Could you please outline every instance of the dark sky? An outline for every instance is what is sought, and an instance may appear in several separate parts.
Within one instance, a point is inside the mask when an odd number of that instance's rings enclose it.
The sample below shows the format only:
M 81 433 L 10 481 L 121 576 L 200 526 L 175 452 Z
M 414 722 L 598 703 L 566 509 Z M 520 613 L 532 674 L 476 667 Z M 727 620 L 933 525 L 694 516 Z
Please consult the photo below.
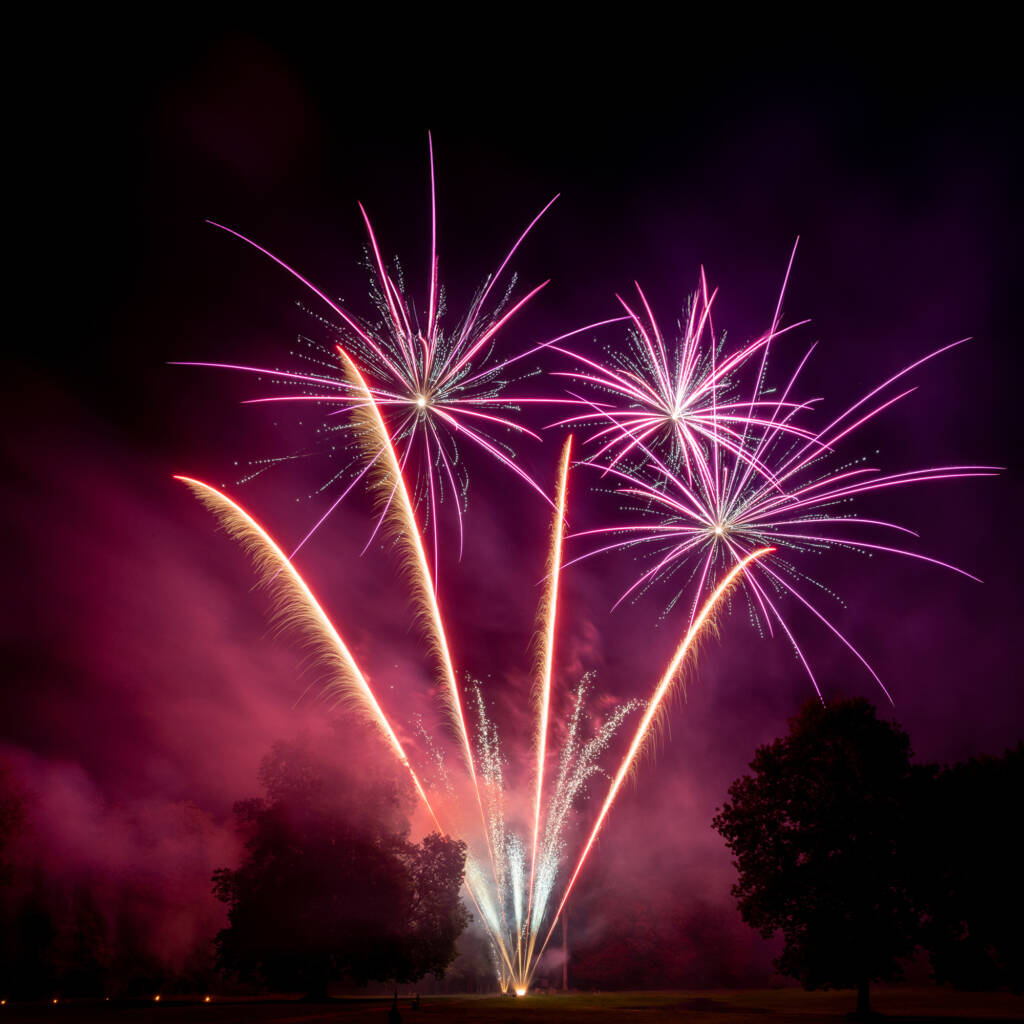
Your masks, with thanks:
M 357 198 L 367 204 L 386 254 L 401 256 L 414 292 L 422 294 L 429 236 L 426 131 L 433 130 L 437 165 L 441 269 L 455 312 L 547 198 L 563 193 L 515 260 L 522 285 L 553 281 L 504 338 L 510 351 L 615 312 L 614 294 L 639 280 L 665 323 L 672 323 L 703 266 L 717 288 L 716 325 L 742 340 L 767 327 L 794 237 L 802 238 L 784 308 L 790 320 L 808 318 L 787 357 L 818 341 L 805 386 L 836 411 L 919 355 L 965 335 L 975 340 L 914 374 L 917 391 L 854 445 L 894 470 L 939 463 L 982 462 L 1010 467 L 1001 477 L 920 488 L 869 503 L 921 533 L 921 549 L 981 576 L 984 585 L 917 563 L 838 556 L 819 559 L 813 571 L 847 601 L 834 615 L 884 678 L 919 757 L 945 760 L 1001 751 L 1021 736 L 1019 555 L 1011 525 L 1020 502 L 1018 353 L 1019 89 L 991 40 L 908 35 L 840 53 L 793 41 L 781 50 L 708 38 L 603 38 L 488 36 L 463 49 L 424 26 L 423 46 L 392 42 L 382 25 L 335 35 L 181 26 L 128 43 L 95 27 L 40 50 L 31 98 L 15 117 L 21 173 L 13 217 L 31 226 L 20 246 L 31 280 L 10 306 L 25 315 L 8 354 L 3 442 L 8 581 L 2 626 L 7 680 L 0 695 L 0 747 L 45 797 L 55 857 L 123 868 L 181 862 L 181 815 L 194 804 L 207 844 L 182 892 L 204 899 L 204 871 L 231 855 L 225 825 L 231 801 L 254 791 L 256 761 L 274 739 L 314 727 L 326 709 L 307 698 L 299 654 L 267 636 L 264 600 L 252 592 L 246 563 L 170 475 L 178 471 L 233 486 L 240 462 L 285 450 L 300 428 L 237 402 L 255 394 L 249 381 L 166 364 L 173 360 L 286 362 L 288 345 L 310 325 L 299 286 L 255 253 L 203 223 L 206 217 L 234 226 L 285 257 L 358 312 L 368 311 Z M 784 643 L 763 641 L 736 615 L 709 647 L 657 753 L 616 809 L 594 860 L 602 885 L 696 899 L 726 906 L 732 868 L 709 819 L 758 743 L 778 735 L 812 689 Z M 524 736 L 529 643 L 548 516 L 536 496 L 485 464 L 473 465 L 467 557 L 442 566 L 444 598 L 460 666 L 488 683 L 511 748 Z M 376 679 L 402 704 L 428 684 L 399 577 L 386 558 L 358 557 L 371 519 L 356 499 L 318 537 L 299 563 Z M 646 694 L 678 638 L 657 594 L 610 614 L 630 567 L 611 558 L 567 574 L 561 683 L 594 668 L 599 701 Z M 298 539 L 317 506 L 300 502 L 326 471 L 314 458 L 234 492 L 285 541 Z M 840 645 L 796 612 L 793 617 L 828 694 L 883 695 Z M 538 478 L 554 478 L 556 439 L 522 452 Z M 574 493 L 584 522 L 610 511 L 579 482 Z M 741 967 L 757 975 L 767 955 L 749 943 Z

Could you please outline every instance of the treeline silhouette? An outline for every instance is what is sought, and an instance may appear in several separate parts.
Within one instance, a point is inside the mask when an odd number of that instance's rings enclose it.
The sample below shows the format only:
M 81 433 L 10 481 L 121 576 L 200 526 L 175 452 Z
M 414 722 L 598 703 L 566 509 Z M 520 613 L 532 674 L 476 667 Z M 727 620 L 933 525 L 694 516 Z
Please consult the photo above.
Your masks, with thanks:
M 200 993 L 209 990 L 214 958 L 208 942 L 198 944 L 176 963 L 172 973 L 157 951 L 150 933 L 150 917 L 138 907 L 154 903 L 154 893 L 144 881 L 130 877 L 99 877 L 79 872 L 63 873 L 55 868 L 52 859 L 41 856 L 37 796 L 10 767 L 0 761 L 0 997 L 11 999 L 39 999 L 63 994 L 96 997 L 114 994 L 151 997 L 157 991 Z
M 234 825 L 221 829 L 218 837 L 237 829 L 234 864 L 211 862 L 199 891 L 178 885 L 174 900 L 161 898 L 161 876 L 139 872 L 137 864 L 112 857 L 107 875 L 84 869 L 61 844 L 56 850 L 39 812 L 46 801 L 10 767 L 0 762 L 0 997 L 15 1000 L 79 997 L 146 998 L 178 994 L 296 992 L 323 999 L 331 981 L 358 985 L 374 979 L 408 982 L 427 974 L 442 974 L 456 955 L 456 941 L 469 920 L 460 898 L 465 846 L 434 834 L 417 843 L 409 842 L 409 818 L 414 802 L 406 777 L 376 760 L 342 731 L 326 741 L 279 742 L 261 762 L 259 777 L 265 795 L 236 803 Z M 199 829 L 194 842 L 208 844 L 207 861 L 233 848 Z M 163 885 L 175 889 L 174 865 L 164 863 Z M 195 933 L 191 949 L 168 940 Z
M 1018 824 L 1024 787 L 1024 743 L 998 756 L 980 756 L 952 765 L 915 762 L 906 732 L 881 718 L 867 700 L 832 700 L 826 709 L 814 698 L 790 723 L 789 734 L 755 752 L 750 774 L 736 780 L 714 824 L 729 845 L 740 874 L 733 890 L 743 921 L 784 945 L 774 969 L 812 988 L 850 988 L 911 974 L 963 989 L 1023 988 L 1024 948 L 1019 923 L 1024 912 L 1024 894 Z M 641 860 L 645 870 L 628 872 L 600 857 L 592 861 L 569 906 L 569 984 L 584 989 L 668 988 L 719 988 L 768 985 L 777 979 L 769 968 L 753 974 L 755 934 L 746 936 L 733 907 L 708 899 L 690 865 Z
M 455 956 L 455 944 L 470 918 L 460 899 L 466 852 L 466 844 L 432 832 L 417 844 L 409 841 L 408 790 L 393 778 L 358 777 L 340 770 L 301 743 L 278 743 L 260 765 L 260 782 L 267 796 L 238 803 L 234 809 L 246 838 L 244 859 L 238 869 L 220 868 L 214 874 L 214 895 L 229 906 L 229 925 L 216 936 L 216 966 L 240 980 L 261 982 L 278 991 L 301 991 L 310 999 L 325 1000 L 330 982 L 364 984 L 369 981 L 412 982 L 430 973 L 440 978 Z
M 195 898 L 209 921 L 186 953 L 169 960 L 157 940 L 194 909 L 159 903 L 160 891 L 129 876 L 65 876 L 31 839 L 40 825 L 36 796 L 13 769 L 0 763 L 0 997 L 119 996 L 288 989 L 322 998 L 331 982 L 358 984 L 374 978 L 404 980 L 447 972 L 444 988 L 493 986 L 492 968 L 474 930 L 463 938 L 464 957 L 452 963 L 467 916 L 458 894 L 465 849 L 438 836 L 409 842 L 410 793 L 370 760 L 346 769 L 303 743 L 283 743 L 264 759 L 260 777 L 265 796 L 235 805 L 241 838 L 232 864 L 218 845 L 212 886 Z M 1019 927 L 1024 905 L 1018 825 L 1024 781 L 1024 747 L 947 766 L 914 762 L 907 734 L 862 700 L 836 701 L 826 708 L 812 701 L 791 721 L 788 735 L 756 751 L 748 773 L 734 782 L 714 824 L 731 850 L 739 873 L 734 891 L 743 920 L 767 936 L 782 934 L 782 951 L 774 967 L 808 987 L 857 988 L 865 1013 L 870 982 L 898 979 L 909 959 L 926 960 L 935 980 L 962 988 L 1024 988 L 1024 945 Z M 768 975 L 750 976 L 749 957 L 740 956 L 732 911 L 673 881 L 669 864 L 652 900 L 641 887 L 606 898 L 600 858 L 569 908 L 569 978 L 573 987 L 604 988 L 764 985 Z M 552 942 L 547 973 L 560 976 L 558 942 Z
M 948 767 L 913 763 L 909 737 L 900 726 L 880 719 L 868 700 L 809 701 L 790 723 L 788 735 L 756 750 L 749 774 L 736 780 L 713 823 L 734 855 L 739 877 L 733 888 L 743 919 L 766 937 L 781 933 L 784 948 L 773 964 L 780 973 L 797 979 L 807 988 L 857 989 L 857 1016 L 870 1015 L 870 982 L 900 980 L 906 963 L 919 949 L 927 951 L 936 980 L 972 989 L 1001 987 L 1024 991 L 1024 950 L 1019 927 L 1024 900 L 1019 839 L 1020 800 L 1024 785 L 1024 743 L 998 757 L 981 757 Z

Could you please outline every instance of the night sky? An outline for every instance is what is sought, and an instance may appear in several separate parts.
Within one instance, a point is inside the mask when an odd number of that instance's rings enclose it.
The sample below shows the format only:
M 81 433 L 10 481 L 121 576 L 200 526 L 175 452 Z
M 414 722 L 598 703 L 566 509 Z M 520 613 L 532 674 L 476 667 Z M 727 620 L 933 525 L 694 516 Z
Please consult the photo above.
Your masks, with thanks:
M 2 436 L 5 557 L 0 753 L 38 797 L 39 854 L 68 876 L 162 893 L 147 912 L 172 959 L 219 921 L 208 874 L 234 857 L 230 803 L 256 791 L 256 764 L 274 740 L 324 728 L 331 713 L 309 694 L 300 654 L 272 636 L 246 561 L 171 474 L 184 473 L 224 485 L 286 544 L 298 540 L 325 506 L 306 498 L 331 471 L 312 457 L 237 487 L 247 461 L 300 448 L 309 422 L 238 402 L 267 392 L 241 376 L 167 365 L 176 359 L 286 365 L 291 344 L 314 327 L 301 286 L 252 250 L 203 223 L 210 217 L 261 241 L 359 313 L 370 313 L 357 199 L 367 205 L 386 256 L 399 255 L 414 295 L 425 294 L 429 239 L 427 129 L 436 152 L 440 260 L 453 320 L 539 207 L 562 192 L 515 259 L 521 291 L 549 277 L 553 282 L 504 334 L 508 353 L 616 312 L 615 295 L 640 280 L 662 324 L 673 324 L 703 265 L 717 296 L 715 326 L 741 341 L 768 327 L 792 244 L 801 239 L 784 307 L 786 320 L 811 319 L 776 349 L 786 367 L 818 340 L 803 386 L 835 413 L 914 358 L 966 335 L 974 340 L 913 373 L 915 392 L 844 449 L 893 470 L 960 461 L 1008 466 L 1000 477 L 923 486 L 863 503 L 921 533 L 918 550 L 965 567 L 984 585 L 922 563 L 838 553 L 816 557 L 810 571 L 844 598 L 833 618 L 882 675 L 919 758 L 945 761 L 1004 750 L 1021 736 L 1020 584 L 1015 513 L 1021 502 L 1018 364 L 1019 92 L 1001 52 L 975 39 L 892 38 L 868 51 L 828 54 L 792 42 L 782 53 L 701 37 L 644 48 L 630 38 L 593 44 L 548 36 L 514 56 L 516 37 L 457 49 L 424 29 L 423 50 L 389 46 L 383 28 L 354 25 L 347 36 L 179 27 L 129 46 L 95 28 L 46 49 L 48 71 L 16 120 L 21 167 L 14 217 L 31 223 L 20 249 L 31 281 L 8 305 L 23 323 L 9 336 Z M 785 642 L 761 640 L 739 613 L 723 620 L 657 750 L 615 809 L 583 882 L 577 934 L 593 937 L 612 924 L 594 910 L 596 886 L 660 906 L 720 911 L 730 978 L 763 979 L 769 952 L 731 909 L 729 857 L 709 821 L 758 744 L 777 736 L 813 689 Z M 488 462 L 471 459 L 467 554 L 441 562 L 442 597 L 460 668 L 483 680 L 513 757 L 526 728 L 529 651 L 549 513 L 535 494 Z M 369 504 L 354 495 L 297 561 L 393 708 L 417 706 L 430 683 L 400 577 L 386 551 L 358 557 L 372 526 Z M 658 623 L 670 591 L 609 612 L 634 564 L 614 555 L 567 572 L 560 654 L 562 695 L 583 671 L 596 670 L 595 707 L 648 692 L 678 640 L 679 612 Z M 884 696 L 839 642 L 794 608 L 792 620 L 828 695 Z M 561 434 L 519 445 L 524 467 L 553 484 Z M 616 506 L 575 481 L 573 526 L 607 522 Z

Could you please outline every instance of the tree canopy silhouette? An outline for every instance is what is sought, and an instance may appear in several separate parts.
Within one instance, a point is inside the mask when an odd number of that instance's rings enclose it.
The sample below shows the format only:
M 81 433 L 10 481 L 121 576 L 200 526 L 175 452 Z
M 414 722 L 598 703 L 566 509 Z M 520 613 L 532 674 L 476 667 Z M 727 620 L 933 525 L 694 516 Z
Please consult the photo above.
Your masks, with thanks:
M 739 880 L 733 888 L 743 919 L 767 937 L 781 930 L 785 946 L 774 964 L 780 973 L 799 979 L 806 988 L 857 988 L 857 1016 L 869 1014 L 869 982 L 893 980 L 901 976 L 900 960 L 911 953 L 918 940 L 918 916 L 912 891 L 913 875 L 911 814 L 917 782 L 908 736 L 900 727 L 878 719 L 872 705 L 864 699 L 837 700 L 826 708 L 813 699 L 789 723 L 789 735 L 757 750 L 750 766 L 753 772 L 736 780 L 713 823 L 736 858 Z
M 969 989 L 986 989 L 1006 985 L 1018 992 L 1024 990 L 1024 935 L 1019 927 L 1024 910 L 1024 879 L 1020 870 L 1021 848 L 1018 834 L 1020 798 L 1024 788 L 1024 741 L 1000 757 L 982 756 L 936 770 L 919 810 L 920 882 L 924 922 L 923 941 L 928 950 L 936 980 Z
M 273 989 L 305 991 L 310 997 L 325 998 L 332 979 L 412 981 L 432 972 L 440 975 L 455 956 L 455 941 L 470 919 L 459 898 L 465 859 L 465 844 L 434 834 L 415 845 L 408 840 L 407 795 L 396 779 L 343 771 L 315 754 L 307 743 L 277 743 L 261 764 L 260 781 L 267 798 L 241 801 L 234 808 L 247 838 L 245 859 L 237 870 L 223 868 L 214 873 L 214 894 L 229 907 L 229 927 L 219 933 L 216 943 L 218 965 L 243 977 L 260 978 Z

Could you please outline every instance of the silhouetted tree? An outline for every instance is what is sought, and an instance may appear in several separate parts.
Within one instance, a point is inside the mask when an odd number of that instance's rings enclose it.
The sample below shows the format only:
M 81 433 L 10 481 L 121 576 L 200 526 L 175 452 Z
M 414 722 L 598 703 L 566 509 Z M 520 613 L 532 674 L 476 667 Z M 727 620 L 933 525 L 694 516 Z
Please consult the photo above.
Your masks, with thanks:
M 921 802 L 919 827 L 922 906 L 925 912 L 924 939 L 937 981 L 969 989 L 983 989 L 1007 985 L 1019 992 L 1024 990 L 1024 940 L 1020 924 L 1024 911 L 1024 878 L 1020 869 L 1021 847 L 1018 833 L 1021 795 L 1024 791 L 1024 742 L 999 757 L 979 757 L 939 770 Z
M 229 906 L 229 926 L 216 937 L 218 965 L 245 977 L 259 976 L 272 988 L 304 991 L 312 998 L 325 998 L 329 980 L 344 976 L 361 983 L 370 980 L 412 981 L 430 972 L 440 975 L 455 956 L 455 941 L 470 919 L 459 898 L 465 858 L 465 844 L 433 834 L 418 845 L 409 842 L 402 792 L 394 780 L 346 775 L 315 756 L 307 745 L 278 743 L 263 761 L 259 776 L 268 798 L 240 801 L 234 809 L 248 834 L 245 860 L 237 870 L 221 869 L 214 873 L 214 894 Z
M 19 998 L 36 998 L 52 994 L 57 980 L 56 971 L 51 958 L 52 945 L 57 934 L 57 924 L 50 909 L 46 884 L 41 871 L 32 871 L 31 881 L 15 903 L 5 936 L 7 949 L 3 964 L 2 979 L 6 993 Z
M 767 937 L 781 930 L 786 944 L 774 964 L 780 973 L 799 979 L 806 988 L 857 988 L 857 1016 L 869 1015 L 869 982 L 893 980 L 901 976 L 900 961 L 917 945 L 918 919 L 910 889 L 914 871 L 910 839 L 916 774 L 911 765 L 909 737 L 898 726 L 879 720 L 869 701 L 839 699 L 826 708 L 811 700 L 790 723 L 789 735 L 757 750 L 750 766 L 754 772 L 733 782 L 727 801 L 713 822 L 736 858 L 739 879 L 733 890 L 744 920 Z
M 73 890 L 68 899 L 63 900 L 57 923 L 57 930 L 48 955 L 53 965 L 59 991 L 64 995 L 98 997 L 105 993 L 109 967 L 112 958 L 107 931 L 107 923 L 96 904 L 93 894 L 86 885 L 80 884 Z
M 15 871 L 11 859 L 11 846 L 18 833 L 22 830 L 25 818 L 25 795 L 15 781 L 14 774 L 4 763 L 0 762 L 0 990 L 5 994 L 23 990 L 25 978 L 19 970 L 21 958 L 21 944 L 26 923 L 22 918 L 19 895 L 14 890 Z

